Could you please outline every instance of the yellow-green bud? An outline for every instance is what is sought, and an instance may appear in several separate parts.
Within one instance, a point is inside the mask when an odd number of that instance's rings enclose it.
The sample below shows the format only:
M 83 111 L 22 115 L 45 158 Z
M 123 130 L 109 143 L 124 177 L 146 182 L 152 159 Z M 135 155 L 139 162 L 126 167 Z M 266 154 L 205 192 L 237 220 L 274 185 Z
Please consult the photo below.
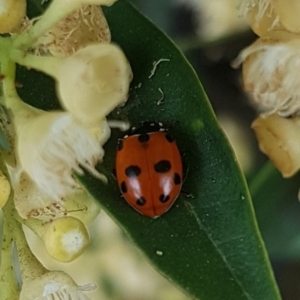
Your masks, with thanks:
M 47 224 L 47 228 L 45 232 L 43 237 L 46 248 L 49 254 L 55 259 L 61 262 L 69 262 L 74 260 L 81 255 L 86 248 L 89 242 L 89 234 L 85 226 L 79 219 L 72 217 L 64 217 Z

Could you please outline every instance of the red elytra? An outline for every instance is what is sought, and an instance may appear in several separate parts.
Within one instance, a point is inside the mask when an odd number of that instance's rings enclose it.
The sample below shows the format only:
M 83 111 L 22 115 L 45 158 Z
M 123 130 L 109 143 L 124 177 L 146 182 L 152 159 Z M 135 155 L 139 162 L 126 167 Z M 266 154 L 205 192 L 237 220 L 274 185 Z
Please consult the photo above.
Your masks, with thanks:
M 161 123 L 151 122 L 144 122 L 140 127 L 131 129 L 131 134 L 119 140 L 119 144 L 116 159 L 116 175 L 119 187 L 127 203 L 140 213 L 146 216 L 154 218 L 158 217 L 167 212 L 175 201 L 181 191 L 183 172 L 181 156 L 175 141 L 167 131 L 163 128 Z

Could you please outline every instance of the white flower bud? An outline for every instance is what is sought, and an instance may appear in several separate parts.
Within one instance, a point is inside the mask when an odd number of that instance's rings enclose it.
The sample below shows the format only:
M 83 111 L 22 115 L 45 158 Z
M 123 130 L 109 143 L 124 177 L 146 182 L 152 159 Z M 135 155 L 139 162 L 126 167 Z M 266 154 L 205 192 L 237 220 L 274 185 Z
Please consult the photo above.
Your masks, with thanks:
M 63 217 L 58 219 L 57 219 L 52 222 L 45 224 L 45 231 L 43 237 L 44 242 L 48 253 L 55 259 L 61 262 L 69 262 L 74 260 L 80 256 L 85 250 L 89 243 L 89 234 L 85 226 L 79 219 L 72 217 Z
M 279 19 L 282 24 L 288 31 L 293 32 L 300 32 L 300 20 L 299 16 L 300 6 L 300 1 L 296 0 L 271 0 L 272 4 L 275 10 L 279 17 Z
M 57 89 L 63 106 L 75 116 L 84 123 L 88 123 L 96 124 L 109 114 L 115 107 L 123 103 L 127 100 L 129 89 L 129 85 L 132 78 L 132 74 L 131 69 L 125 56 L 121 49 L 114 45 L 95 44 L 80 50 L 72 56 L 67 58 L 56 77 L 57 81 Z
M 57 89 L 63 106 L 75 116 L 84 123 L 89 124 L 97 124 L 117 106 L 124 103 L 127 100 L 130 82 L 132 78 L 132 73 L 126 57 L 120 48 L 114 45 L 95 44 L 80 50 L 70 57 L 67 58 L 64 64 L 61 68 L 57 78 Z
M 239 5 L 240 15 L 246 17 L 252 29 L 258 36 L 262 36 L 266 34 L 271 30 L 278 29 L 284 29 L 279 21 L 278 16 L 274 10 L 270 1 L 266 0 L 261 1 L 259 0 L 241 0 L 240 7 Z
M 67 274 L 63 272 L 59 271 L 52 271 L 44 274 L 34 279 L 29 280 L 24 282 L 21 291 L 20 296 L 20 300 L 32 300 L 61 299 L 84 300 L 89 300 L 90 298 L 85 295 L 82 291 L 90 291 L 95 289 L 95 285 L 91 284 L 83 286 L 78 286 L 72 278 Z
M 255 131 L 261 151 L 266 154 L 282 174 L 285 177 L 290 177 L 298 171 L 300 167 L 300 117 L 290 118 L 283 118 L 277 115 L 271 115 L 264 118 L 260 117 L 253 122 L 252 127 Z
M 21 25 L 26 12 L 26 0 L 1 0 L 0 3 L 0 33 L 10 33 L 16 31 Z
M 290 32 L 296 33 L 300 32 L 300 21 L 299 17 L 300 3 L 298 0 L 289 0 L 288 2 L 285 0 L 241 0 L 240 3 L 239 8 L 241 15 L 249 17 L 248 18 L 251 26 L 254 32 L 261 36 L 265 35 L 269 30 L 279 29 L 286 30 Z
M 245 89 L 253 94 L 254 99 L 265 114 L 277 113 L 282 116 L 289 116 L 299 112 L 300 108 L 300 86 L 298 82 L 298 75 L 300 71 L 299 55 L 300 39 L 300 35 L 280 30 L 270 32 L 265 36 L 257 41 L 249 47 L 243 50 L 237 61 L 243 62 L 243 74 Z
M 110 44 L 99 44 L 90 45 L 65 58 L 57 57 L 42 57 L 29 54 L 25 56 L 19 51 L 12 52 L 12 59 L 22 65 L 42 71 L 50 75 L 56 79 L 58 95 L 62 105 L 78 119 L 83 123 L 89 125 L 97 125 L 117 106 L 123 104 L 127 100 L 130 82 L 132 78 L 132 74 L 130 66 L 123 52 L 118 46 Z
M 25 108 L 14 112 L 14 121 L 16 126 L 17 136 L 17 153 L 21 167 L 21 171 L 25 171 L 40 189 L 44 193 L 54 200 L 58 201 L 76 190 L 78 185 L 72 174 L 75 170 L 79 175 L 84 173 L 82 168 L 86 169 L 96 177 L 106 182 L 106 177 L 95 169 L 95 165 L 103 159 L 104 151 L 96 136 L 68 113 L 64 112 L 45 112 L 41 111 L 36 115 L 29 118 L 26 112 L 30 107 L 25 105 Z M 104 129 L 103 134 L 106 140 L 108 135 Z

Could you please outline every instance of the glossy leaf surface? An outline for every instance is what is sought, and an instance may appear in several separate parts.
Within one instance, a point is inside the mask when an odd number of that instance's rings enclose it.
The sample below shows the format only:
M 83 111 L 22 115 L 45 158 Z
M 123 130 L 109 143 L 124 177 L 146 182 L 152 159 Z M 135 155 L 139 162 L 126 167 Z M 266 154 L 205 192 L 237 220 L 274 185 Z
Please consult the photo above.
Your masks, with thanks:
M 126 1 L 120 0 L 111 7 L 104 9 L 112 32 L 112 40 L 122 47 L 132 67 L 134 76 L 127 105 L 117 109 L 107 118 L 112 119 L 126 120 L 135 125 L 140 122 L 152 120 L 171 124 L 176 121 L 181 122 L 172 132 L 181 150 L 186 153 L 183 159 L 188 168 L 187 176 L 183 186 L 184 190 L 192 194 L 193 198 L 181 195 L 169 212 L 157 219 L 146 218 L 135 211 L 121 198 L 118 186 L 111 172 L 114 167 L 117 140 L 123 134 L 113 129 L 112 137 L 105 146 L 106 154 L 104 163 L 98 168 L 107 175 L 109 182 L 106 186 L 89 175 L 80 179 L 89 192 L 95 197 L 105 211 L 121 226 L 134 242 L 146 255 L 153 266 L 195 299 L 209 300 L 238 299 L 269 300 L 280 299 L 265 250 L 258 231 L 248 191 L 232 150 L 217 123 L 211 107 L 194 71 L 185 58 L 170 40 Z M 58 108 L 53 81 L 46 77 L 32 71 L 19 70 L 18 79 L 23 85 L 20 94 L 27 102 L 44 109 Z M 31 0 L 29 7 L 32 11 L 32 15 L 36 15 L 41 8 L 36 1 Z M 161 61 L 154 70 L 154 64 Z

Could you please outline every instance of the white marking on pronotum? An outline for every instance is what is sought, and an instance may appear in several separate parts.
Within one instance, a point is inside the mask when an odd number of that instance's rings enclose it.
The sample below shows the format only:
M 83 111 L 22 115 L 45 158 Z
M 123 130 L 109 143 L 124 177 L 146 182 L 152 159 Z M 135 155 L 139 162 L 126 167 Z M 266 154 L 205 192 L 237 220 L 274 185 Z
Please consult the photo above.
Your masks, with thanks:
M 152 69 L 150 74 L 148 78 L 149 78 L 149 79 L 153 77 L 159 64 L 162 62 L 168 62 L 171 60 L 169 59 L 162 58 L 160 59 L 156 62 L 155 60 L 153 64 L 153 69 Z
M 158 89 L 161 94 L 161 98 L 157 101 L 157 105 L 163 104 L 162 103 L 164 99 L 164 94 L 161 88 L 158 88 Z

